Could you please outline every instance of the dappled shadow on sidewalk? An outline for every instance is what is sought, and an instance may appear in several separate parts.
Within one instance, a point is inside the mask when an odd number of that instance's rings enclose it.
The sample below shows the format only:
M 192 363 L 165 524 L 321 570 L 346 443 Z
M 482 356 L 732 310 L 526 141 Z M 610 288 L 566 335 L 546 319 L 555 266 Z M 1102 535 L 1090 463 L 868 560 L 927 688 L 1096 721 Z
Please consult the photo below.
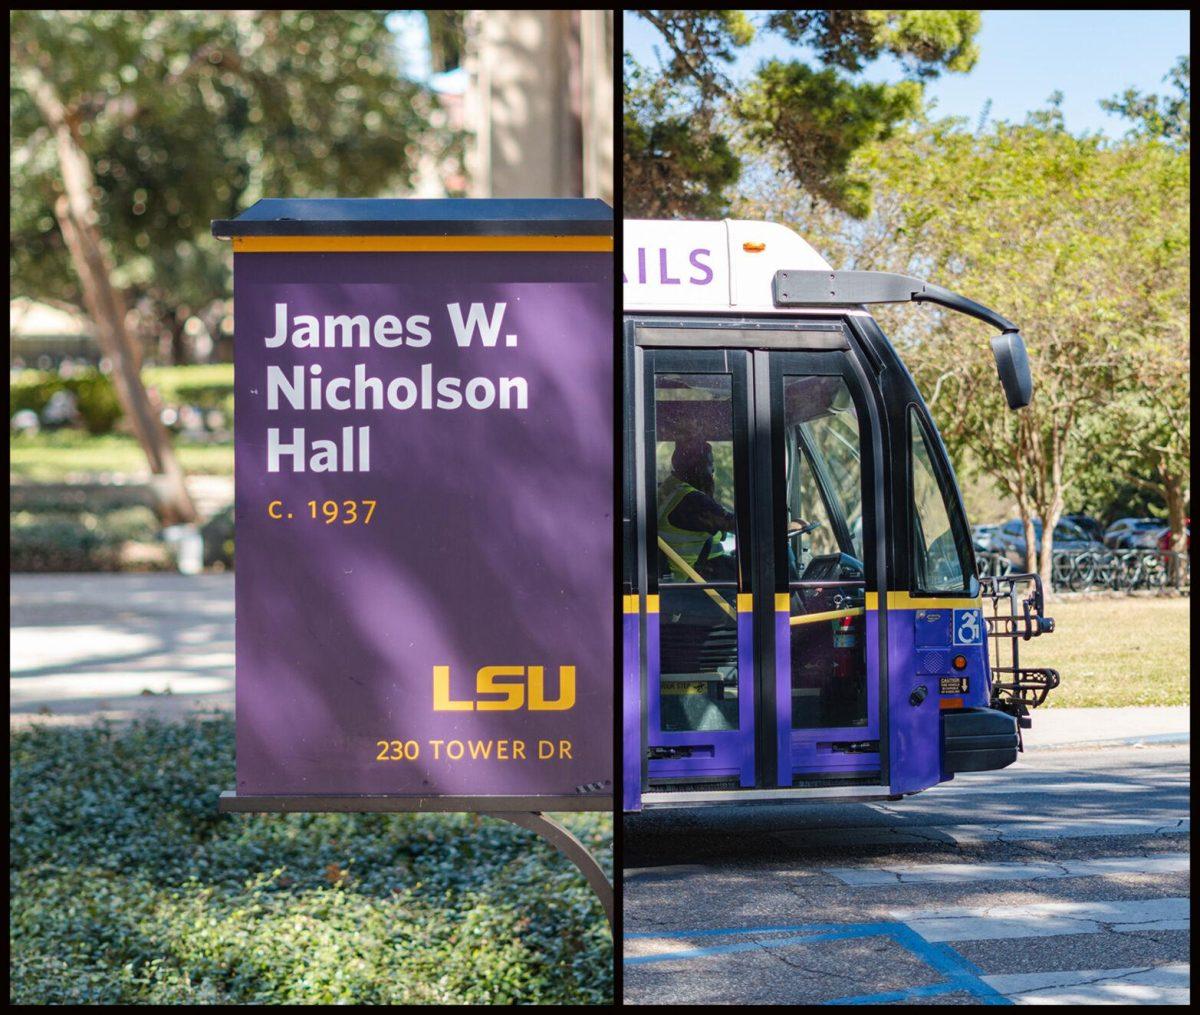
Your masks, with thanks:
M 148 715 L 170 718 L 232 710 L 234 698 L 234 611 L 232 574 L 186 576 L 174 574 L 67 574 L 10 576 L 11 669 L 10 690 L 10 727 L 32 723 L 85 725 L 103 717 L 118 720 Z

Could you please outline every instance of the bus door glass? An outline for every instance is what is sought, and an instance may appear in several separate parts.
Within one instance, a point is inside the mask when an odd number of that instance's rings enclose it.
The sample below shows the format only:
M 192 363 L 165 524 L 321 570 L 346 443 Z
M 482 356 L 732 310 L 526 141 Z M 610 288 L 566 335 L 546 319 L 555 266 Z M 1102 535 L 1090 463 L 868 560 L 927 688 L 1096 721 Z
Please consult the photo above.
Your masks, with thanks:
M 774 703 L 779 786 L 806 785 L 816 778 L 873 781 L 880 775 L 878 636 L 875 610 L 868 611 L 868 592 L 876 592 L 874 568 L 869 566 L 875 543 L 871 441 L 873 413 L 846 352 L 765 352 L 756 354 L 755 373 L 766 366 L 769 377 L 775 613 Z
M 750 571 L 745 548 L 750 543 L 747 465 L 747 355 L 744 351 L 655 349 L 645 352 L 644 534 L 647 593 L 646 684 L 648 779 L 663 784 L 715 779 L 746 787 L 754 784 L 753 665 L 751 656 Z

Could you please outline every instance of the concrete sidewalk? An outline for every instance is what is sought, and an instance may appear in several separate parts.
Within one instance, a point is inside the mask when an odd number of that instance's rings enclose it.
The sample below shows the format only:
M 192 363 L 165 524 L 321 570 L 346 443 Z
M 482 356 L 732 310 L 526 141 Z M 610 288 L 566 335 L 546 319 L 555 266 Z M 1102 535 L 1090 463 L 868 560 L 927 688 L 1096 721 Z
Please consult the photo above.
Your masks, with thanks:
M 1023 732 L 1025 749 L 1041 749 L 1089 746 L 1124 746 L 1140 744 L 1184 744 L 1190 742 L 1190 710 L 1188 706 L 1135 706 L 1115 708 L 1040 708 L 1032 713 L 1032 728 Z
M 36 722 L 52 725 L 83 725 L 104 717 L 119 721 L 145 716 L 181 718 L 189 714 L 232 711 L 234 702 L 234 592 L 232 575 L 124 574 L 15 575 L 10 576 L 11 634 L 10 729 Z
M 10 727 L 37 721 L 54 724 L 90 723 L 103 716 L 116 720 L 148 715 L 177 718 L 190 714 L 232 710 L 234 702 L 234 580 L 232 574 L 206 574 L 192 577 L 174 574 L 17 575 L 10 580 L 12 649 L 10 691 Z M 1190 728 L 1188 706 L 1075 709 L 1047 708 L 1034 711 L 1032 728 L 1024 733 L 1028 749 L 1189 742 Z

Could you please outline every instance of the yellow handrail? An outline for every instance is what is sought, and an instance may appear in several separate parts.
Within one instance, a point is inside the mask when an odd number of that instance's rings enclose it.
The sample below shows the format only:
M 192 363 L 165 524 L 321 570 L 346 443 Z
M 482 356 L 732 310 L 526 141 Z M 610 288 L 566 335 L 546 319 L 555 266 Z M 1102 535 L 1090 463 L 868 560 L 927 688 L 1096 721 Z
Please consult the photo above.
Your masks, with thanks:
M 660 535 L 657 540 L 659 546 L 668 557 L 672 561 L 683 570 L 692 581 L 698 584 L 705 584 L 705 579 L 688 564 Z M 702 590 L 732 619 L 736 621 L 737 617 L 736 613 L 729 605 L 714 589 L 706 589 Z
M 828 611 L 812 614 L 792 616 L 789 620 L 789 625 L 797 625 L 837 619 L 844 617 L 856 616 L 864 614 L 865 608 L 860 607 L 840 610 Z

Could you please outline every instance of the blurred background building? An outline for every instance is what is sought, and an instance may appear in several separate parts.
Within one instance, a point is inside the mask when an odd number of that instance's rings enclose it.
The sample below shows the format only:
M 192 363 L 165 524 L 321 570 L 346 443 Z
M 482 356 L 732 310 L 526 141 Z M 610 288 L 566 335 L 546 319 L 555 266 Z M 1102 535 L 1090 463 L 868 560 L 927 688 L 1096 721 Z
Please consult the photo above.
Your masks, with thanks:
M 462 126 L 468 133 L 465 156 L 468 195 L 475 197 L 598 197 L 612 204 L 613 186 L 614 79 L 613 12 L 609 10 L 465 11 L 462 62 L 466 80 L 462 103 Z
M 437 96 L 447 129 L 461 132 L 463 146 L 453 154 L 426 148 L 414 186 L 415 196 L 526 197 L 597 197 L 613 203 L 614 69 L 613 11 L 609 10 L 476 10 L 456 11 L 397 12 L 388 19 L 406 61 L 406 73 L 428 85 Z

